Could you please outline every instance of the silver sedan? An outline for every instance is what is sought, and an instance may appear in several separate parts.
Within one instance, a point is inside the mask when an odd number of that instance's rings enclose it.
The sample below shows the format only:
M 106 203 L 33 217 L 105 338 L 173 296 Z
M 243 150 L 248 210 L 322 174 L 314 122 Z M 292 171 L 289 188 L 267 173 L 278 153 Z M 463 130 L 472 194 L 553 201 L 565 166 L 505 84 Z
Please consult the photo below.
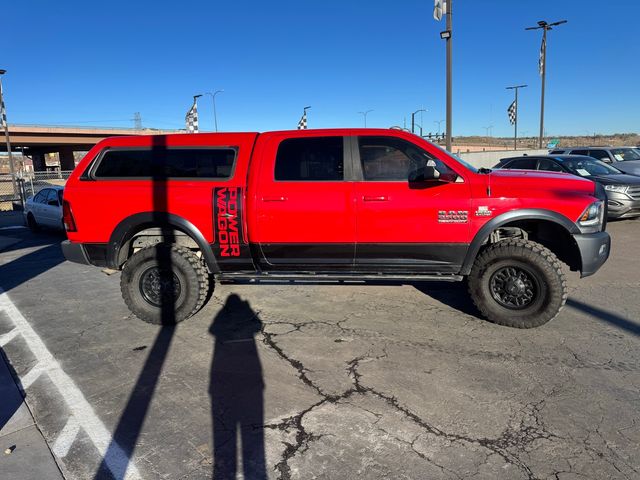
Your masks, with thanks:
M 63 186 L 52 186 L 40 190 L 35 196 L 29 197 L 25 203 L 24 214 L 27 225 L 32 231 L 36 231 L 41 227 L 45 227 L 64 230 L 62 218 L 62 204 Z

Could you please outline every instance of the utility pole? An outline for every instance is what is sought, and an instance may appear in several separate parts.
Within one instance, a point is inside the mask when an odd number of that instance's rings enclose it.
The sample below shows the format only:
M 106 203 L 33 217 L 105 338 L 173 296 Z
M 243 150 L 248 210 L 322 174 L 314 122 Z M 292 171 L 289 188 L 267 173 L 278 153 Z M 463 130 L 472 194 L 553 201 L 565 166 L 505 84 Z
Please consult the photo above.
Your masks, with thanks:
M 6 116 L 6 111 L 3 96 L 2 81 L 2 77 L 7 71 L 3 69 L 0 69 L 0 122 L 4 129 L 5 136 L 9 161 L 9 167 L 14 195 L 18 194 L 15 177 L 15 166 L 12 154 L 11 145 L 8 128 L 8 124 Z
M 515 107 L 514 130 L 514 150 L 517 150 L 517 136 L 518 114 L 518 92 L 519 88 L 524 88 L 528 86 L 529 85 L 517 85 L 515 86 L 510 86 L 505 88 L 507 89 L 511 89 L 515 90 Z
M 541 149 L 543 144 L 544 128 L 544 115 L 545 93 L 546 67 L 547 34 L 547 31 L 552 30 L 552 27 L 567 23 L 567 20 L 562 20 L 557 22 L 549 23 L 543 20 L 544 21 L 538 21 L 538 27 L 528 27 L 524 30 L 534 30 L 541 29 L 543 30 L 543 34 L 539 58 L 539 72 L 541 76 L 541 100 L 540 121 L 539 148 Z
M 424 109 L 419 109 L 417 110 L 411 114 L 411 133 L 415 133 L 415 115 L 420 112 L 426 112 L 426 110 Z
M 134 122 L 134 126 L 135 130 L 142 130 L 142 120 L 140 112 L 136 112 L 135 111 L 133 120 Z
M 358 113 L 363 115 L 364 119 L 364 128 L 367 128 L 367 114 L 375 110 L 371 109 L 363 112 L 358 112 Z

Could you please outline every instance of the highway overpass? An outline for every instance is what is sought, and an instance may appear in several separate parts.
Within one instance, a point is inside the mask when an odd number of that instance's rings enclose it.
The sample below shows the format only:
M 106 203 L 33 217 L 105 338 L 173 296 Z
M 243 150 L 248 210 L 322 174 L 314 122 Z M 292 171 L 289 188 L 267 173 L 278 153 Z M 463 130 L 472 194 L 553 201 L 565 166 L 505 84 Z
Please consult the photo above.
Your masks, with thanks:
M 8 128 L 12 151 L 22 152 L 33 161 L 34 171 L 46 171 L 45 154 L 50 153 L 58 153 L 60 158 L 61 170 L 71 170 L 75 167 L 73 151 L 87 151 L 104 138 L 113 136 L 148 135 L 153 134 L 176 133 L 181 132 L 177 130 L 140 129 L 97 127 L 29 125 L 10 124 Z M 6 143 L 0 137 L 0 152 L 7 152 Z

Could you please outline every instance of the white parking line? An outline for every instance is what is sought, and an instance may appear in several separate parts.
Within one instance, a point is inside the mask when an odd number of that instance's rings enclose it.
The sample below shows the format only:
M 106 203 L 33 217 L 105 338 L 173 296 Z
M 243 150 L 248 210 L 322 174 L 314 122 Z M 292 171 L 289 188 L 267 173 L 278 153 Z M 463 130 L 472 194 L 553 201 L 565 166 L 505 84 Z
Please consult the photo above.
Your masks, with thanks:
M 64 459 L 80 428 L 88 435 L 95 447 L 103 458 L 106 466 L 117 480 L 136 480 L 141 479 L 139 471 L 123 450 L 114 442 L 110 433 L 95 413 L 93 409 L 75 383 L 63 370 L 44 343 L 10 299 L 7 294 L 0 290 L 0 310 L 4 310 L 15 325 L 15 329 L 1 337 L 4 342 L 12 333 L 14 337 L 19 333 L 24 339 L 37 361 L 32 370 L 19 379 L 26 390 L 25 383 L 31 384 L 39 375 L 46 374 L 57 389 L 67 405 L 70 412 L 70 416 L 65 426 L 54 443 L 54 453 Z
M 53 453 L 60 458 L 65 458 L 74 440 L 79 432 L 80 426 L 77 422 L 74 417 L 70 417 L 65 426 L 56 439 L 52 448 Z
M 4 346 L 8 343 L 14 338 L 18 335 L 18 331 L 15 328 L 10 331 L 2 335 L 0 335 L 0 347 Z

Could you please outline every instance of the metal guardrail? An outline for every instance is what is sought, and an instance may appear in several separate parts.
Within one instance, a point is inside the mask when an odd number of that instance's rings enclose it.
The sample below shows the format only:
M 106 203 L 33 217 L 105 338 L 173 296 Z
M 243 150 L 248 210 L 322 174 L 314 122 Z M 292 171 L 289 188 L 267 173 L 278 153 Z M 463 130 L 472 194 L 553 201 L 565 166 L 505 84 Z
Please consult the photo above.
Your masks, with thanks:
M 72 171 L 53 171 L 51 172 L 36 172 L 24 173 L 0 175 L 0 210 L 5 210 L 22 209 L 26 200 L 30 197 L 37 194 L 42 189 L 55 185 L 60 186 L 64 186 Z

